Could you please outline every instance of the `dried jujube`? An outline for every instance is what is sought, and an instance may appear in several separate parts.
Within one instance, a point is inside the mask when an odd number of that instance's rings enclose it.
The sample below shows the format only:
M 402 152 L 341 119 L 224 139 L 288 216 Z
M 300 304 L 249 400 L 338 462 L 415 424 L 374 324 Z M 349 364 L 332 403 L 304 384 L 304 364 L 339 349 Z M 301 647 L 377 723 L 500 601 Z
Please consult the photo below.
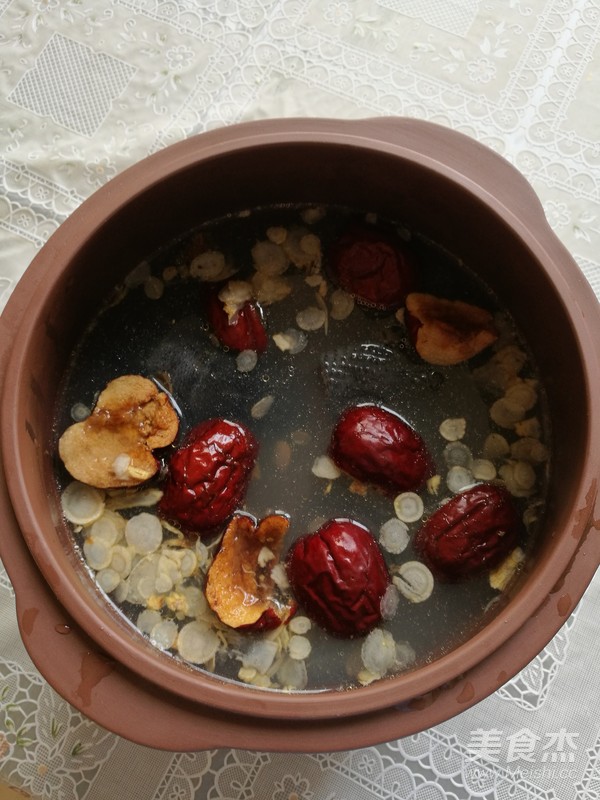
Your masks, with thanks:
M 353 228 L 345 232 L 332 246 L 330 254 L 330 264 L 333 275 L 340 287 L 364 304 L 382 309 L 393 309 L 402 306 L 407 295 L 412 289 L 416 265 L 414 257 L 402 240 L 390 232 L 386 232 L 365 225 Z
M 392 495 L 402 492 L 419 490 L 433 473 L 433 465 L 425 443 L 418 433 L 396 414 L 389 410 L 373 404 L 366 404 L 351 407 L 342 414 L 333 430 L 329 450 L 329 456 L 339 468 L 361 482 L 371 484 Z
M 202 422 L 189 433 L 182 447 L 173 454 L 168 465 L 168 474 L 159 506 L 160 515 L 189 533 L 211 533 L 223 525 L 242 504 L 258 450 L 258 445 L 251 431 L 239 423 L 220 418 L 214 418 Z
M 388 570 L 380 549 L 369 530 L 360 523 L 347 519 L 334 519 L 326 523 L 316 531 L 297 540 L 291 549 L 287 561 L 287 569 L 289 580 L 295 595 L 309 617 L 334 636 L 346 638 L 365 635 L 382 620 L 381 602 L 390 582 Z
M 216 291 L 209 294 L 207 316 L 213 332 L 223 345 L 235 351 L 253 350 L 259 353 L 265 351 L 268 345 L 268 339 L 260 311 L 256 304 L 250 300 L 244 302 L 238 310 L 230 316 L 225 309 L 223 303 Z
M 454 496 L 434 512 L 418 531 L 414 540 L 414 547 L 438 579 L 448 581 L 454 581 L 471 577 L 496 566 L 512 551 L 521 537 L 522 521 L 508 491 L 503 486 L 481 483 Z

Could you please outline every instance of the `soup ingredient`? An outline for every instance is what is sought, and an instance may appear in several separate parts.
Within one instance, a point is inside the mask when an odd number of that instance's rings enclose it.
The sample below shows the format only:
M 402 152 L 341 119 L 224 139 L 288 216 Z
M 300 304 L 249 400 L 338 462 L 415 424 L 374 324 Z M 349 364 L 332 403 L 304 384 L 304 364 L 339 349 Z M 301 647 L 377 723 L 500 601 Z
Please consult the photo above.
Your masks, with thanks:
M 207 317 L 213 331 L 221 343 L 232 350 L 239 351 L 251 350 L 260 353 L 267 349 L 268 339 L 259 308 L 250 300 L 245 300 L 239 308 L 231 307 L 232 313 L 228 314 L 228 308 L 216 291 L 209 294 Z
M 270 515 L 257 524 L 251 516 L 238 514 L 234 516 L 226 530 L 220 547 L 208 571 L 205 591 L 208 604 L 224 624 L 237 630 L 254 631 L 270 630 L 286 623 L 295 611 L 295 604 L 291 598 L 282 596 L 271 576 L 271 570 L 278 561 L 284 538 L 289 526 L 288 516 L 277 514 Z
M 311 469 L 312 473 L 317 477 L 329 480 L 334 480 L 340 477 L 341 472 L 329 456 L 325 455 L 321 455 L 316 458 Z
M 439 432 L 443 438 L 450 442 L 457 441 L 463 438 L 466 432 L 466 420 L 463 418 L 447 418 L 439 425 Z
M 354 309 L 355 303 L 354 297 L 350 294 L 342 289 L 337 289 L 333 291 L 330 300 L 330 315 L 332 319 L 339 321 L 346 319 L 351 314 Z
M 304 350 L 308 342 L 307 334 L 295 328 L 289 328 L 281 333 L 274 334 L 272 337 L 277 347 L 283 352 L 288 352 L 292 355 L 296 355 Z
M 507 587 L 525 560 L 525 554 L 521 547 L 515 547 L 501 563 L 489 572 L 489 582 L 491 587 L 499 591 L 504 591 Z
M 59 439 L 59 454 L 66 468 L 75 479 L 92 487 L 107 489 L 139 485 L 156 474 L 160 465 L 151 451 L 171 445 L 178 433 L 179 419 L 166 393 L 160 391 L 153 381 L 139 375 L 125 375 L 110 381 L 100 394 L 94 409 L 89 418 L 68 427 Z
M 448 366 L 458 364 L 471 358 L 493 343 L 498 337 L 492 315 L 486 310 L 462 301 L 446 299 L 423 293 L 410 293 L 406 299 L 406 312 L 403 317 L 411 340 L 421 358 L 431 364 Z
M 382 617 L 381 602 L 390 583 L 390 579 L 383 555 L 371 533 L 364 525 L 349 519 L 335 519 L 327 522 L 316 531 L 297 540 L 292 547 L 287 560 L 287 569 L 290 582 L 295 595 L 309 617 L 334 636 L 346 638 L 365 635 L 380 623 Z
M 416 653 L 409 643 L 395 641 L 391 632 L 383 629 L 377 628 L 368 635 L 361 648 L 361 659 L 365 669 L 359 671 L 358 680 L 361 685 L 367 685 L 389 673 L 396 670 L 409 668 L 416 659 Z
M 162 543 L 163 535 L 162 527 L 158 518 L 153 514 L 146 512 L 142 512 L 130 518 L 127 522 L 125 528 L 125 535 L 127 543 L 135 553 L 146 555 L 156 551 Z
M 403 492 L 394 499 L 394 509 L 398 519 L 406 523 L 410 523 L 418 521 L 422 517 L 424 510 L 424 506 L 423 501 L 419 495 L 413 492 Z
M 408 293 L 412 288 L 416 266 L 415 258 L 403 242 L 396 235 L 368 226 L 359 226 L 346 231 L 334 244 L 330 253 L 331 268 L 335 279 L 341 288 L 364 304 L 383 309 L 393 309 L 402 306 Z
M 236 359 L 236 364 L 238 371 L 243 373 L 250 372 L 256 367 L 258 360 L 257 352 L 253 350 L 242 350 L 238 355 Z
M 211 533 L 224 524 L 242 504 L 258 450 L 258 445 L 252 433 L 244 426 L 239 423 L 220 418 L 213 418 L 202 422 L 190 431 L 182 447 L 173 454 L 168 463 L 168 475 L 159 507 L 160 515 L 188 533 L 197 534 Z
M 73 481 L 65 489 L 61 497 L 61 506 L 66 519 L 76 525 L 89 525 L 102 515 L 105 505 L 105 497 L 103 492 L 78 481 Z
M 182 627 L 177 637 L 176 644 L 177 649 L 181 657 L 188 662 L 195 664 L 205 664 L 214 658 L 221 644 L 220 640 L 215 631 L 205 622 L 200 620 L 196 620 L 188 623 Z
M 503 487 L 490 484 L 479 484 L 454 496 L 433 513 L 416 534 L 414 544 L 416 550 L 440 580 L 454 581 L 470 577 L 498 565 L 515 546 L 522 532 L 522 522 L 507 490 Z
M 419 603 L 425 601 L 430 597 L 434 587 L 434 578 L 429 568 L 425 565 L 418 561 L 410 561 L 398 566 L 397 573 L 393 579 L 393 583 L 403 596 L 413 603 Z
M 374 485 L 392 495 L 401 492 L 418 490 L 433 473 L 432 462 L 423 439 L 398 415 L 380 406 L 366 404 L 349 408 L 342 414 L 333 431 L 329 451 L 330 457 L 339 468 L 360 482 Z
M 315 306 L 310 306 L 298 312 L 296 316 L 296 322 L 299 328 L 304 331 L 314 331 L 319 329 L 325 325 L 327 319 L 327 315 L 326 311 Z
M 379 531 L 379 541 L 384 550 L 392 554 L 399 554 L 407 548 L 410 541 L 410 537 L 408 531 L 408 527 L 406 523 L 397 518 L 392 518 L 384 522 Z

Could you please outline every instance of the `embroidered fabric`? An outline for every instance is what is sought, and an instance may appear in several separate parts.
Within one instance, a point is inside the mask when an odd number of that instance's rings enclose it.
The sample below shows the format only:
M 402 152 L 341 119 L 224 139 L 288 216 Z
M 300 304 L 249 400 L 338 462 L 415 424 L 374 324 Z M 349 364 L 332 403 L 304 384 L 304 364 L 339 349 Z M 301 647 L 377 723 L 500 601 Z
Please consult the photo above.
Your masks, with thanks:
M 431 120 L 466 133 L 501 153 L 529 179 L 540 197 L 550 223 L 600 296 L 600 4 L 595 0 L 117 0 L 0 0 L 0 310 L 34 255 L 62 221 L 94 190 L 141 157 L 191 134 L 245 120 L 284 116 L 364 117 L 395 114 Z M 600 648 L 595 611 L 600 600 L 600 577 L 596 576 L 581 603 L 551 643 L 523 671 L 486 700 L 443 725 L 408 738 L 350 752 L 289 755 L 220 750 L 191 754 L 152 751 L 104 731 L 60 699 L 37 672 L 19 639 L 12 587 L 0 568 L 0 781 L 34 798 L 73 800 L 126 796 L 135 800 L 247 800 L 376 799 L 437 800 L 506 798 L 591 800 L 600 794 L 600 745 L 598 671 Z

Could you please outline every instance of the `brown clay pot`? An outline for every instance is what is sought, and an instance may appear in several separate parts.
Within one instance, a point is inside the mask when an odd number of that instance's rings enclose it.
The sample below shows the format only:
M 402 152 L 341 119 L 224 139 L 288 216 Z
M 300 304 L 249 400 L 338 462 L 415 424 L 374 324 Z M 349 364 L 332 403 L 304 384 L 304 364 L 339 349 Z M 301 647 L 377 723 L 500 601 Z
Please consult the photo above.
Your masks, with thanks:
M 600 560 L 598 536 L 588 535 L 598 527 L 597 479 L 600 474 L 599 312 L 593 293 L 571 257 L 550 230 L 533 190 L 508 163 L 468 138 L 432 124 L 410 120 L 386 119 L 349 122 L 326 120 L 274 120 L 235 126 L 189 139 L 152 156 L 118 176 L 88 200 L 54 234 L 27 271 L 2 316 L 2 447 L 6 482 L 0 500 L 8 535 L 0 540 L 0 552 L 16 588 L 22 635 L 35 660 L 60 693 L 92 717 L 136 741 L 181 750 L 225 744 L 265 749 L 329 750 L 360 746 L 405 735 L 448 718 L 491 693 L 526 664 L 552 638 L 577 603 Z M 74 346 L 111 287 L 149 252 L 205 219 L 261 205 L 304 202 L 366 207 L 387 217 L 400 218 L 471 265 L 511 311 L 529 343 L 547 390 L 554 433 L 551 483 L 546 524 L 530 566 L 499 613 L 470 639 L 423 668 L 349 692 L 267 693 L 229 683 L 183 667 L 145 642 L 106 602 L 82 568 L 61 515 L 54 478 L 52 414 L 60 380 Z M 65 611 L 76 635 L 41 658 L 40 644 L 54 637 L 35 620 L 57 618 Z M 144 731 L 121 710 L 126 696 L 136 699 L 142 720 L 156 715 L 172 733 L 177 719 L 180 733 L 167 740 L 150 723 Z M 192 733 L 197 716 L 214 722 L 211 732 Z M 106 656 L 85 659 L 99 648 Z

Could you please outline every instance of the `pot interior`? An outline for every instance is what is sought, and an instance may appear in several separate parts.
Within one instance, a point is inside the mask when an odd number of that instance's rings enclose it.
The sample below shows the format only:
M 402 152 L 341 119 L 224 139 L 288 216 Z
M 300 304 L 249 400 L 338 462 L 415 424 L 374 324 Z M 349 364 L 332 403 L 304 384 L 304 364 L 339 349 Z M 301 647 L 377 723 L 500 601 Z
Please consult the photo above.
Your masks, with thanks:
M 78 601 L 108 618 L 117 639 L 130 637 L 130 629 L 83 573 L 79 559 L 72 546 L 72 536 L 61 517 L 55 477 L 54 411 L 73 351 L 106 297 L 133 267 L 157 249 L 205 221 L 259 207 L 287 204 L 344 205 L 400 221 L 443 247 L 473 270 L 511 313 L 530 348 L 546 390 L 552 427 L 552 458 L 545 523 L 530 565 L 512 589 L 508 607 L 514 619 L 531 613 L 544 598 L 533 589 L 538 574 L 559 576 L 565 565 L 551 566 L 574 542 L 563 544 L 569 531 L 578 536 L 574 514 L 584 477 L 585 455 L 589 446 L 589 389 L 579 341 L 567 304 L 554 279 L 561 266 L 545 263 L 535 237 L 536 217 L 531 232 L 508 212 L 460 177 L 410 154 L 352 144 L 292 141 L 257 145 L 196 157 L 189 142 L 186 157 L 152 161 L 119 177 L 82 207 L 57 238 L 37 258 L 37 268 L 47 270 L 44 296 L 38 293 L 39 316 L 23 336 L 22 360 L 10 391 L 17 428 L 16 469 L 8 484 L 27 543 L 50 584 L 66 604 Z M 390 704 L 382 689 L 360 689 L 366 700 L 336 707 L 336 713 L 353 713 L 374 703 Z M 408 674 L 386 683 L 413 682 L 404 696 L 401 689 L 395 700 L 434 688 L 443 671 L 427 677 L 422 681 Z M 262 707 L 262 701 L 250 701 L 249 712 L 258 714 L 295 713 L 293 697 L 279 701 L 272 695 L 274 712 Z M 140 642 L 137 646 L 143 657 L 172 669 L 171 659 Z M 485 631 L 483 648 L 500 644 L 502 626 L 497 617 L 488 624 L 501 632 L 496 644 Z M 194 698 L 211 704 L 210 679 Z M 307 715 L 332 713 L 307 702 Z M 449 668 L 460 674 L 467 662 L 457 660 Z M 487 653 L 471 651 L 467 658 L 480 659 Z

